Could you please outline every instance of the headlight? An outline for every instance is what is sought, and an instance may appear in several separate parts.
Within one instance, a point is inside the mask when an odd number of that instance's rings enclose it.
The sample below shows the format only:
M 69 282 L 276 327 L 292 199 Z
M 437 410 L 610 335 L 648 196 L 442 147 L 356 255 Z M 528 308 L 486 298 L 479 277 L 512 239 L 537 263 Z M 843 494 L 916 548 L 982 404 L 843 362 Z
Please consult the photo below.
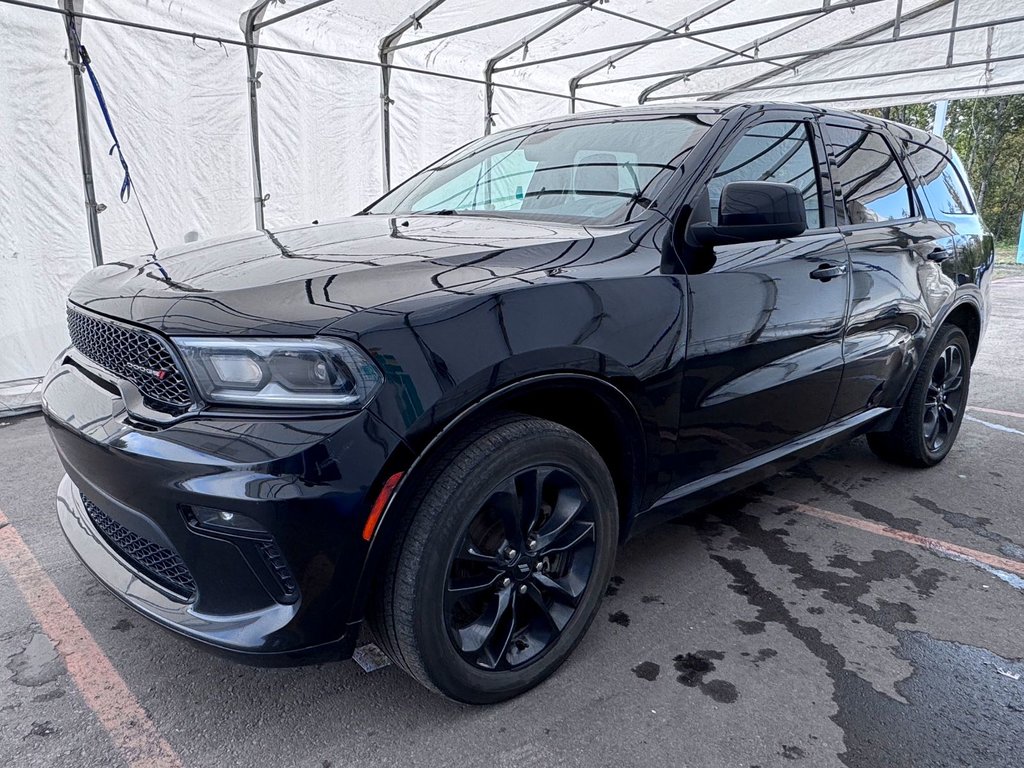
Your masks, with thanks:
M 365 353 L 355 345 L 337 339 L 272 339 L 180 337 L 174 339 L 205 399 L 210 402 L 272 407 L 312 407 L 356 409 L 366 405 L 383 383 L 383 375 Z

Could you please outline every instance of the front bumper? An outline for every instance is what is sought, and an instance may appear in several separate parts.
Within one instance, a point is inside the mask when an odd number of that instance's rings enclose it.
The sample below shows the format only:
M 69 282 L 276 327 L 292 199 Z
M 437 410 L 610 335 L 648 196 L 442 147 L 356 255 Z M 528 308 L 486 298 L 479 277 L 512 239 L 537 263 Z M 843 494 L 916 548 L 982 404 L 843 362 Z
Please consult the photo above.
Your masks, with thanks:
M 135 422 L 118 394 L 67 359 L 48 376 L 43 393 L 44 412 L 66 475 L 58 491 L 57 513 L 65 535 L 83 562 L 111 591 L 142 614 L 184 636 L 253 663 L 278 664 L 351 655 L 361 623 L 360 585 L 369 547 L 360 535 L 374 495 L 401 445 L 397 437 L 366 412 L 330 419 L 251 420 L 197 416 L 161 427 Z M 262 529 L 257 535 L 200 528 L 194 509 L 220 510 L 247 518 Z M 179 564 L 180 584 L 153 565 L 154 552 Z

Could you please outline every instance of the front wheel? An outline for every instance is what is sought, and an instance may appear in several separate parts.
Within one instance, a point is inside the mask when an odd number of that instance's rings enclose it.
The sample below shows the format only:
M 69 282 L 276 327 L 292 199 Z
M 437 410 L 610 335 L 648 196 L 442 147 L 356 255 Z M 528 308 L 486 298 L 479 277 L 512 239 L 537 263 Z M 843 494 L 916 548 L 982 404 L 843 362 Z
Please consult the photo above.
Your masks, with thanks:
M 377 598 L 374 632 L 389 656 L 421 683 L 455 700 L 471 703 L 493 703 L 513 697 L 544 681 L 567 658 L 592 621 L 611 573 L 619 531 L 615 490 L 606 467 L 597 451 L 578 434 L 556 423 L 536 418 L 511 416 L 482 427 L 439 456 L 422 482 L 410 521 L 396 547 Z
M 959 327 L 949 326 L 939 334 L 929 349 L 915 378 L 897 421 L 889 431 L 868 434 L 868 443 L 872 450 L 883 459 L 910 466 L 927 467 L 937 464 L 948 454 L 956 438 L 966 410 L 970 380 L 971 353 L 968 339 Z

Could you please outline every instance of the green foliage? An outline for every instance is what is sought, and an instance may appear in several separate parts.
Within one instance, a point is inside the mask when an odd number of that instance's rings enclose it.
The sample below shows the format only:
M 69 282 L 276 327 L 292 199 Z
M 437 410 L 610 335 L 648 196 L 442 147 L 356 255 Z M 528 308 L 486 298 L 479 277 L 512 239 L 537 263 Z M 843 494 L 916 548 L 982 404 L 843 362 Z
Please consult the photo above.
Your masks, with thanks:
M 1024 203 L 1024 94 L 950 102 L 944 138 L 955 148 L 965 166 L 985 221 L 998 242 L 1016 246 Z M 864 111 L 879 117 L 883 117 L 924 129 L 931 129 L 934 117 L 934 104 L 915 104 Z

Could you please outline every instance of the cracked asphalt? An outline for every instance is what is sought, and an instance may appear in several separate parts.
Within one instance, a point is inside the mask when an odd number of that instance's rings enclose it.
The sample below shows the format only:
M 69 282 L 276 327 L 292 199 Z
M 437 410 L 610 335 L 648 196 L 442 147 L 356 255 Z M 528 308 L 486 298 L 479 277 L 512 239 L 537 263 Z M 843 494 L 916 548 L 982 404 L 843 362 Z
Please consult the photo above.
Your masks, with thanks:
M 59 532 L 52 501 L 61 472 L 40 417 L 9 420 L 0 427 L 0 509 L 87 629 L 160 734 L 185 766 L 618 766 L 881 768 L 959 766 L 1015 768 L 1024 764 L 1024 576 L 998 564 L 1024 564 L 1024 416 L 1024 315 L 1024 278 L 1006 278 L 995 283 L 993 321 L 974 369 L 969 417 L 948 460 L 932 470 L 907 470 L 880 463 L 859 439 L 677 522 L 653 530 L 623 547 L 598 619 L 574 655 L 555 677 L 530 694 L 496 707 L 476 708 L 451 704 L 426 692 L 391 666 L 367 674 L 354 661 L 295 669 L 253 669 L 209 655 L 149 623 L 108 595 L 78 562 Z M 40 624 L 0 559 L 0 766 L 119 766 L 138 757 L 113 740 L 70 676 L 64 658 Z M 919 546 L 933 540 L 955 548 Z

